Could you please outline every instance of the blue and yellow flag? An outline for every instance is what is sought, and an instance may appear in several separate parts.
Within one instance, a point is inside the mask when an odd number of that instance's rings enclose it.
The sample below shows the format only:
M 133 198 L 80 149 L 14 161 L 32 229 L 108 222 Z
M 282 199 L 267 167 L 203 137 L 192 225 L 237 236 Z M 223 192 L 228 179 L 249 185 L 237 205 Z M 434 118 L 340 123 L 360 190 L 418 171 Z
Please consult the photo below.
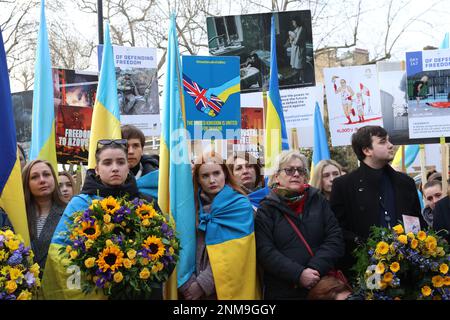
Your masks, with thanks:
M 415 144 L 413 145 L 407 145 L 405 149 L 405 168 L 407 168 L 413 163 L 417 156 L 420 150 L 420 145 Z M 392 166 L 396 167 L 397 168 L 401 168 L 402 166 L 402 150 L 401 146 L 397 151 L 392 162 Z
M 168 213 L 173 217 L 180 240 L 181 251 L 177 267 L 166 288 L 166 299 L 177 299 L 177 288 L 185 283 L 195 270 L 196 242 L 194 193 L 193 188 L 191 166 L 188 154 L 183 108 L 183 102 L 182 79 L 180 69 L 180 58 L 176 30 L 175 17 L 172 13 L 168 39 L 166 81 L 164 91 L 164 103 L 161 129 L 158 200 L 158 204 L 163 212 Z M 177 279 L 173 278 L 176 273 Z
M 2 158 L 0 168 L 0 205 L 5 211 L 14 228 L 16 233 L 21 235 L 24 240 L 26 245 L 30 245 L 25 203 L 22 182 L 21 170 L 16 141 L 16 132 L 14 123 L 12 103 L 6 56 L 1 29 L 0 32 L 0 111 L 2 116 L 0 118 L 0 128 L 2 128 L 2 133 L 0 136 L 0 149 L 2 153 Z
M 314 167 L 322 160 L 330 160 L 330 155 L 327 138 L 326 131 L 323 122 L 318 102 L 317 101 L 315 106 L 314 121 L 314 143 L 312 159 L 310 179 L 312 180 L 314 173 Z
M 270 74 L 269 91 L 268 95 L 266 119 L 265 154 L 265 166 L 266 170 L 265 174 L 269 175 L 273 169 L 272 167 L 276 158 L 281 151 L 289 149 L 287 134 L 279 90 L 276 45 L 274 16 L 273 14 L 271 21 L 271 51 Z
M 56 153 L 55 130 L 54 100 L 53 93 L 53 87 L 51 63 L 45 15 L 45 0 L 41 1 L 40 23 L 36 56 L 33 98 L 32 121 L 32 131 L 30 155 L 30 160 L 39 159 L 46 160 L 50 162 L 56 172 L 58 171 Z
M 210 213 L 204 213 L 201 205 L 199 215 L 199 229 L 205 231 L 205 242 L 213 275 L 217 298 L 221 300 L 254 300 L 262 298 L 257 275 L 256 254 L 256 245 L 254 231 L 254 219 L 252 206 L 247 198 L 234 190 L 226 184 L 223 189 L 217 194 L 211 204 Z
M 88 168 L 95 168 L 96 164 L 95 155 L 98 140 L 103 139 L 121 139 L 120 116 L 117 92 L 117 86 L 114 61 L 113 51 L 110 38 L 109 25 L 107 22 L 105 30 L 103 53 L 96 99 L 94 106 L 91 125 L 91 131 L 89 143 L 89 149 Z

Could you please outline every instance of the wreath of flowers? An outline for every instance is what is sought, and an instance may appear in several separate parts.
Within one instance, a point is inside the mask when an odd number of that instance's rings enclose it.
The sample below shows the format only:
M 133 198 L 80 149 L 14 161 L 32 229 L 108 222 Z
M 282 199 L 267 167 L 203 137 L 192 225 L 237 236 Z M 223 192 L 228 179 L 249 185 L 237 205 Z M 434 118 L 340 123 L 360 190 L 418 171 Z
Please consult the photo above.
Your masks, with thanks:
M 34 255 L 30 247 L 26 247 L 21 237 L 10 230 L 4 231 L 0 230 L 0 300 L 31 300 L 34 294 L 35 296 L 40 286 L 39 274 L 40 270 L 39 265 L 33 261 Z
M 162 283 L 166 281 L 177 263 L 179 251 L 179 241 L 175 234 L 175 228 L 170 219 L 155 208 L 154 204 L 142 199 L 136 198 L 130 201 L 125 198 L 117 198 L 109 197 L 101 200 L 94 200 L 87 210 L 76 212 L 72 215 L 67 234 L 70 244 L 60 250 L 61 254 L 69 258 L 71 262 L 79 267 L 84 278 L 82 282 L 82 291 L 88 293 L 100 289 L 111 299 L 146 299 L 150 297 L 154 288 L 160 288 Z
M 425 300 L 450 300 L 450 286 L 449 265 L 450 259 L 448 243 L 436 232 L 432 230 L 405 233 L 403 226 L 399 224 L 390 230 L 386 228 L 372 227 L 370 236 L 366 243 L 359 246 L 354 253 L 357 258 L 357 262 L 354 268 L 357 274 L 357 282 L 366 299 L 383 300 L 398 300 L 402 299 Z

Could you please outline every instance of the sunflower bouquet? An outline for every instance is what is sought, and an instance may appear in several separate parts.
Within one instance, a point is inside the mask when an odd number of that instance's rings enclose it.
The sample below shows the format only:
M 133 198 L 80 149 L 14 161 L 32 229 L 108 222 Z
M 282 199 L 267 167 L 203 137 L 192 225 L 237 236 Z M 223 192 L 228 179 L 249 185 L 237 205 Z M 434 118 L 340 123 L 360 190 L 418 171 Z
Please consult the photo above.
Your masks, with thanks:
M 156 288 L 161 288 L 162 282 L 166 281 L 174 268 L 178 259 L 179 247 L 179 241 L 175 234 L 173 223 L 164 215 L 155 208 L 154 204 L 142 199 L 136 198 L 130 201 L 125 198 L 117 198 L 110 197 L 100 200 L 93 200 L 89 208 L 84 211 L 79 211 L 72 215 L 68 231 L 69 245 L 62 247 L 60 253 L 69 257 L 72 263 L 79 267 L 84 278 L 81 285 L 83 292 L 88 293 L 101 289 L 109 299 L 147 299 L 152 297 L 152 291 Z
M 0 300 L 30 300 L 37 292 L 40 286 L 40 281 L 39 276 L 40 268 L 38 264 L 33 261 L 34 254 L 30 248 L 25 246 L 21 237 L 15 234 L 10 230 L 4 231 L 0 230 Z
M 359 246 L 354 253 L 357 258 L 357 262 L 353 269 L 356 271 L 358 284 L 367 299 L 382 300 L 398 300 L 402 299 L 421 300 L 450 300 L 450 282 L 449 267 L 450 259 L 448 243 L 436 232 L 432 230 L 405 233 L 403 226 L 399 224 L 390 230 L 385 228 L 372 227 L 370 236 L 366 243 Z

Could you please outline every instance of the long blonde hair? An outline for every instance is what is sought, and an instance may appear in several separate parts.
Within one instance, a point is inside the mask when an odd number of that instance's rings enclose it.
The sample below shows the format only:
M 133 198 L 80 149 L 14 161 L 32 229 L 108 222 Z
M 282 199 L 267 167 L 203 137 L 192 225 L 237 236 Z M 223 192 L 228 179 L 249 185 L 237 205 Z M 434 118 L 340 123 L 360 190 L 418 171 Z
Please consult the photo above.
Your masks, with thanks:
M 323 172 L 326 166 L 332 165 L 338 168 L 340 175 L 342 175 L 342 167 L 339 163 L 334 160 L 329 159 L 331 160 L 322 160 L 315 166 L 314 170 L 314 174 L 310 182 L 310 185 L 318 189 L 322 192 L 323 192 L 323 185 L 322 180 L 323 176 Z

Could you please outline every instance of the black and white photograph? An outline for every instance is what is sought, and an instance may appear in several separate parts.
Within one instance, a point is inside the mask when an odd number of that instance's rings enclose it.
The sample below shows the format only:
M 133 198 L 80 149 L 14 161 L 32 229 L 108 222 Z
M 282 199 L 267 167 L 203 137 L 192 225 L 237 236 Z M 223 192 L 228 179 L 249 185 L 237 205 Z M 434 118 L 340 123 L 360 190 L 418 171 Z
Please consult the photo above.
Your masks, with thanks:
M 213 17 L 207 17 L 208 45 L 210 54 L 218 56 L 240 56 L 241 62 L 240 70 L 242 91 L 255 91 L 268 90 L 270 71 L 270 47 L 271 13 Z M 304 87 L 315 85 L 312 32 L 311 25 L 311 14 L 309 10 L 291 11 L 275 13 L 275 24 L 277 59 L 279 87 L 284 88 Z

